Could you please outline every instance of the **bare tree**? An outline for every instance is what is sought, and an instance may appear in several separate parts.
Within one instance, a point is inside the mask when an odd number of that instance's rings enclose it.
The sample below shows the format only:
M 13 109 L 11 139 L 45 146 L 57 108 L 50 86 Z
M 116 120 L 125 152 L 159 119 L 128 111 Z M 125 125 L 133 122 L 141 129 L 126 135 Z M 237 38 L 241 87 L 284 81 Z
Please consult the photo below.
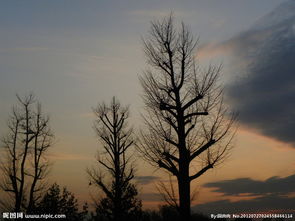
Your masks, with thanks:
M 130 183 L 134 176 L 134 167 L 132 164 L 130 156 L 127 153 L 129 149 L 133 144 L 132 129 L 128 128 L 127 122 L 128 114 L 128 108 L 123 108 L 117 100 L 114 97 L 109 106 L 108 106 L 103 103 L 93 110 L 97 118 L 94 127 L 97 135 L 102 145 L 104 153 L 102 157 L 98 157 L 98 163 L 103 167 L 98 170 L 94 169 L 88 169 L 87 171 L 90 178 L 90 182 L 95 184 L 102 190 L 106 197 L 100 200 L 97 206 L 97 210 L 100 214 L 104 214 L 109 220 L 123 220 L 125 219 L 132 220 L 141 208 L 141 202 L 136 199 L 137 191 L 134 185 Z M 109 179 L 104 176 L 108 175 Z M 104 170 L 107 173 L 103 173 Z
M 206 69 L 202 69 L 196 65 L 195 52 L 197 43 L 187 26 L 182 23 L 180 28 L 176 28 L 172 15 L 162 20 L 153 22 L 148 36 L 143 39 L 144 49 L 150 68 L 139 78 L 144 91 L 143 97 L 146 108 L 144 119 L 147 130 L 143 131 L 138 146 L 145 159 L 153 165 L 163 169 L 177 178 L 178 194 L 178 204 L 181 220 L 190 220 L 190 183 L 210 169 L 223 162 L 228 155 L 231 148 L 231 142 L 234 133 L 231 129 L 235 120 L 235 114 L 230 114 L 223 101 L 223 92 L 219 82 L 219 78 L 221 71 L 221 66 L 210 66 Z M 171 203 L 175 204 L 175 198 L 171 196 Z
M 10 202 L 3 202 L 11 211 L 31 211 L 35 205 L 35 202 L 40 199 L 42 190 L 44 190 L 44 180 L 48 172 L 49 161 L 46 158 L 46 152 L 52 144 L 53 136 L 49 126 L 49 120 L 48 116 L 44 115 L 41 108 L 41 104 L 37 102 L 32 94 L 31 94 L 23 98 L 17 95 L 18 105 L 14 106 L 8 121 L 8 134 L 2 138 L 2 145 L 6 153 L 6 157 L 1 162 L 2 177 L 1 188 L 3 190 L 9 195 Z

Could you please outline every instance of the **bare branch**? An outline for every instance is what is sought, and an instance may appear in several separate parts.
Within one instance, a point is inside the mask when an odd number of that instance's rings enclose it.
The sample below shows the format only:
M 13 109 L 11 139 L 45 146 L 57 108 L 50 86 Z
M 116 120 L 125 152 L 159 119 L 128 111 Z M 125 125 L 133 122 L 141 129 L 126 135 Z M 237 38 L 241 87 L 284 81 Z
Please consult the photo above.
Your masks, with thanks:
M 233 136 L 232 130 L 235 119 L 227 109 L 222 98 L 223 91 L 219 79 L 221 72 L 222 66 L 209 65 L 208 69 L 202 69 L 196 64 L 195 51 L 198 41 L 194 39 L 189 28 L 182 23 L 178 29 L 173 20 L 173 15 L 158 21 L 152 22 L 149 34 L 143 39 L 145 52 L 150 68 L 139 78 L 143 89 L 143 98 L 146 113 L 143 117 L 146 128 L 141 134 L 137 146 L 144 159 L 157 168 L 162 168 L 172 175 L 176 176 L 178 181 L 179 209 L 182 220 L 189 220 L 190 208 L 190 182 L 203 174 L 226 159 L 231 148 L 230 142 Z M 190 177 L 191 166 L 198 162 L 206 162 L 205 167 Z
M 8 134 L 2 140 L 2 145 L 3 143 L 7 152 L 5 161 L 2 162 L 1 169 L 4 178 L 0 186 L 3 189 L 9 190 L 9 195 L 5 197 L 10 197 L 12 205 L 9 206 L 15 211 L 25 210 L 29 212 L 38 200 L 36 193 L 41 191 L 39 183 L 40 184 L 41 180 L 45 179 L 48 171 L 49 162 L 45 160 L 46 150 L 52 145 L 52 141 L 54 137 L 50 130 L 49 123 L 49 117 L 42 113 L 41 104 L 37 102 L 33 94 L 22 97 L 17 94 L 18 105 L 15 105 L 12 110 L 12 114 L 8 121 Z
M 127 120 L 128 116 L 128 108 L 121 107 L 120 103 L 114 98 L 113 98 L 110 104 L 106 105 L 103 103 L 98 105 L 97 108 L 93 109 L 97 118 L 94 123 L 94 127 L 100 142 L 102 145 L 104 152 L 100 151 L 100 158 L 104 160 L 98 159 L 98 161 L 101 167 L 97 169 L 87 170 L 90 180 L 90 185 L 93 181 L 99 189 L 104 193 L 105 197 L 101 199 L 97 205 L 97 209 L 104 208 L 103 212 L 110 216 L 122 219 L 122 214 L 128 212 L 129 208 L 125 209 L 131 199 L 133 205 L 138 202 L 134 197 L 135 197 L 137 193 L 133 184 L 130 183 L 134 176 L 134 166 L 129 164 L 130 158 L 126 156 L 128 150 L 134 143 L 132 132 L 133 134 L 132 128 L 128 128 Z M 110 175 L 108 180 L 103 179 L 103 173 Z M 108 205 L 103 204 L 104 200 L 107 200 Z M 109 208 L 105 208 L 106 205 Z
M 199 177 L 203 174 L 208 170 L 212 168 L 213 168 L 213 164 L 208 164 L 208 165 L 200 170 L 200 171 L 193 175 L 189 177 L 190 181 L 195 179 Z

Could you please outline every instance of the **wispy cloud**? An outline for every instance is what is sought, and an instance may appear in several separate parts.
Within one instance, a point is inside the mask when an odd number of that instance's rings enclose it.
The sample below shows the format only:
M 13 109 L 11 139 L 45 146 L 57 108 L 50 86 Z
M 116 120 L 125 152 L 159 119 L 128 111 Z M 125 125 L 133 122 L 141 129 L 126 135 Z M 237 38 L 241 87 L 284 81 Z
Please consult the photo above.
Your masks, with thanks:
M 139 184 L 146 185 L 158 180 L 160 178 L 156 176 L 137 176 L 134 178 Z
M 129 11 L 128 14 L 132 16 L 140 17 L 144 17 L 159 18 L 164 17 L 168 15 L 172 12 L 176 17 L 187 17 L 191 14 L 186 11 L 174 10 L 167 8 L 169 9 L 157 10 L 137 10 Z
M 93 157 L 85 156 L 80 154 L 76 154 L 62 153 L 58 152 L 60 153 L 50 153 L 48 154 L 48 158 L 52 160 L 67 160 L 71 161 L 82 160 L 93 160 Z
M 161 194 L 157 193 L 143 193 L 139 195 L 142 200 L 149 202 L 149 201 L 152 202 L 162 202 L 163 200 Z
M 44 51 L 51 50 L 47 47 L 20 47 L 18 48 L 4 48 L 0 49 L 0 52 L 7 52 L 5 53 L 10 52 L 33 52 Z

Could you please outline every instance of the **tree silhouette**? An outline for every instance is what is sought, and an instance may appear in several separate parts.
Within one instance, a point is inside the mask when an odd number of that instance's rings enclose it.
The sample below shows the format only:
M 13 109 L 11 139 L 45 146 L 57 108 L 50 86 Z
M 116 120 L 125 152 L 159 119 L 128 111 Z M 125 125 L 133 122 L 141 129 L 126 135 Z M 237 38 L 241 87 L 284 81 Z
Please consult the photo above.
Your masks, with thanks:
M 130 156 L 128 157 L 127 152 L 134 142 L 132 136 L 132 129 L 128 128 L 127 122 L 128 114 L 128 108 L 123 108 L 117 100 L 114 97 L 109 106 L 108 106 L 103 103 L 93 110 L 97 118 L 95 122 L 95 131 L 102 145 L 104 152 L 103 156 L 98 158 L 98 164 L 103 167 L 98 170 L 94 168 L 87 170 L 90 180 L 90 184 L 93 183 L 99 187 L 105 195 L 97 204 L 97 210 L 98 216 L 102 216 L 110 220 L 135 220 L 140 213 L 141 209 L 141 202 L 136 198 L 137 194 L 137 191 L 134 184 L 130 183 L 134 176 L 134 167 L 129 160 L 131 160 Z M 109 176 L 109 180 L 106 176 L 105 175 Z M 104 169 L 105 173 L 102 172 Z
M 143 212 L 142 219 L 140 220 L 145 221 L 176 221 L 180 219 L 179 214 L 179 213 L 175 207 L 173 206 L 165 205 L 163 205 L 158 208 L 160 209 L 156 211 L 154 210 L 147 210 Z M 210 218 L 204 215 L 195 213 L 194 215 L 193 213 L 191 219 L 192 221 L 197 220 L 201 220 L 203 221 L 210 220 Z M 222 220 L 227 220 L 225 219 L 219 219 Z
M 2 145 L 5 150 L 6 155 L 1 162 L 2 180 L 0 188 L 5 191 L 8 195 L 1 202 L 5 209 L 11 211 L 32 211 L 36 203 L 40 198 L 45 188 L 45 184 L 44 180 L 48 172 L 49 161 L 46 158 L 46 153 L 48 149 L 52 144 L 53 136 L 49 126 L 49 117 L 43 114 L 40 103 L 36 101 L 33 94 L 23 97 L 23 98 L 17 95 L 18 103 L 13 109 L 8 121 L 8 134 L 2 138 Z
M 84 220 L 85 219 L 88 212 L 87 209 L 87 204 L 84 204 L 82 213 L 78 211 L 78 202 L 73 193 L 69 192 L 65 186 L 61 192 L 61 190 L 58 184 L 54 183 L 48 190 L 44 195 L 40 202 L 35 206 L 34 212 L 40 214 L 65 214 L 67 218 L 67 220 L 71 220 L 76 221 Z M 52 219 L 47 219 L 50 220 Z
M 223 101 L 223 92 L 218 80 L 221 72 L 221 66 L 209 66 L 206 70 L 198 67 L 195 60 L 195 51 L 197 43 L 187 26 L 183 22 L 178 30 L 175 26 L 172 15 L 162 20 L 153 22 L 148 36 L 143 39 L 144 49 L 150 68 L 139 78 L 144 91 L 143 97 L 146 109 L 144 117 L 146 128 L 141 134 L 138 146 L 144 158 L 153 165 L 163 169 L 177 178 L 178 194 L 177 204 L 181 220 L 190 220 L 190 183 L 210 169 L 223 162 L 229 152 L 233 135 L 232 127 L 235 120 L 235 115 L 229 113 Z M 172 203 L 176 200 L 172 198 Z

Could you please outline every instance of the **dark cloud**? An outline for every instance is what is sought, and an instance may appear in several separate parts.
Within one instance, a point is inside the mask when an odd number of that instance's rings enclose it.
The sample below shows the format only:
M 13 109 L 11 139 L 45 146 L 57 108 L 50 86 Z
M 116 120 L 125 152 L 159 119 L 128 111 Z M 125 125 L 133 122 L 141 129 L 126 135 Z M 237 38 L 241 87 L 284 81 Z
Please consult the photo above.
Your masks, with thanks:
M 160 178 L 156 176 L 138 176 L 134 178 L 139 184 L 145 185 L 150 183 Z
M 222 193 L 225 195 L 237 195 L 242 194 L 257 195 L 274 194 L 278 195 L 292 193 L 290 192 L 295 192 L 295 174 L 284 178 L 276 177 L 272 177 L 264 181 L 253 180 L 249 178 L 242 178 L 230 180 L 226 180 L 217 182 L 208 183 L 203 186 L 208 187 L 217 188 L 212 191 Z
M 231 102 L 240 114 L 239 119 L 244 124 L 257 129 L 263 134 L 294 145 L 295 143 L 295 1 L 291 0 L 282 4 L 272 12 L 259 20 L 252 28 L 224 43 L 222 47 L 231 48 L 234 56 L 231 69 L 236 80 L 230 84 L 227 93 Z
M 222 200 L 198 205 L 193 207 L 193 210 L 207 214 L 214 213 L 245 213 L 275 211 L 295 212 L 295 197 L 290 197 L 295 191 L 295 174 L 290 176 L 282 178 L 278 177 L 272 177 L 264 181 L 253 180 L 249 178 L 242 178 L 208 183 L 203 186 L 206 187 L 212 187 L 214 192 L 222 193 L 226 196 L 240 196 L 241 200 L 233 202 L 229 200 Z M 252 199 L 244 198 L 251 196 Z
M 269 195 L 250 200 L 245 200 L 233 202 L 226 200 L 216 201 L 198 205 L 192 207 L 193 212 L 197 212 L 210 215 L 210 214 L 225 213 L 225 214 L 229 213 L 233 214 L 234 213 L 245 213 L 266 212 L 271 211 L 273 212 L 278 211 L 275 213 L 292 213 L 294 219 L 295 211 L 295 197 L 291 198 L 282 196 Z

